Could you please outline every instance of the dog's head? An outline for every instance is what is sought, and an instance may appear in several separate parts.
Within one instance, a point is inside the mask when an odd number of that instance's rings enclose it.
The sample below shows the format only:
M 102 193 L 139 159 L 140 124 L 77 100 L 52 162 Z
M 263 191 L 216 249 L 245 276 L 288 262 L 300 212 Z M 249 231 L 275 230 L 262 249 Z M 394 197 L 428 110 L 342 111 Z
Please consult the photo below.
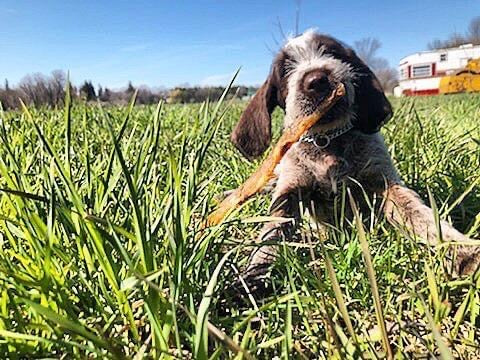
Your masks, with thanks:
M 344 83 L 347 94 L 319 121 L 330 124 L 334 127 L 341 126 L 343 122 L 350 120 L 355 127 L 365 133 L 375 133 L 392 116 L 392 108 L 383 91 L 377 78 L 364 62 L 363 63 L 353 50 L 331 37 L 309 30 L 300 36 L 290 39 L 276 57 L 272 65 L 271 71 L 267 79 L 257 92 L 246 108 L 232 134 L 231 140 L 244 156 L 250 159 L 260 156 L 267 148 L 271 140 L 271 113 L 277 105 L 286 111 L 285 123 L 286 127 L 301 116 L 305 116 L 314 112 L 320 103 L 339 82 Z

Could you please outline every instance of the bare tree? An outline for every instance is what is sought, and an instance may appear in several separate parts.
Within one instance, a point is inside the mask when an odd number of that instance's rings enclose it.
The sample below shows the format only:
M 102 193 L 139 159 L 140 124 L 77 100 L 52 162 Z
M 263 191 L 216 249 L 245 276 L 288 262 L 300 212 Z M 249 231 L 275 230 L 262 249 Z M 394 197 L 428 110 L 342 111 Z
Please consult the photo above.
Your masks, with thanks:
M 54 70 L 51 74 L 51 85 L 53 96 L 53 102 L 56 104 L 60 104 L 64 101 L 65 95 L 65 91 L 67 83 L 67 76 L 64 71 L 60 70 Z
M 378 50 L 381 48 L 381 44 L 379 40 L 375 38 L 368 37 L 354 42 L 354 47 L 355 51 L 360 58 L 373 69 L 378 68 L 378 61 L 382 59 L 380 59 L 377 54 Z
M 393 93 L 393 89 L 398 85 L 398 75 L 397 70 L 391 67 L 387 66 L 387 67 L 382 68 L 375 71 L 375 73 L 384 90 L 388 93 Z
M 439 39 L 435 39 L 431 41 L 427 44 L 427 48 L 430 50 L 433 50 L 445 48 L 445 42 Z
M 21 98 L 27 103 L 32 104 L 36 106 L 40 106 L 40 99 L 41 95 L 38 91 L 41 86 L 38 86 L 37 79 L 38 81 L 38 74 L 35 79 L 34 75 L 25 75 L 21 80 L 19 84 L 19 90 L 21 94 Z
M 469 42 L 479 46 L 480 42 L 480 16 L 476 16 L 478 17 L 473 18 L 470 23 L 467 32 L 467 37 Z
M 441 49 L 451 48 L 460 46 L 469 42 L 468 38 L 464 37 L 464 36 L 457 32 L 455 32 L 450 35 L 448 39 L 444 40 L 436 39 L 432 41 L 427 44 L 428 49 L 432 50 Z
M 381 42 L 375 38 L 368 37 L 354 42 L 354 49 L 358 56 L 370 67 L 377 77 L 385 91 L 389 93 L 393 92 L 393 88 L 398 84 L 397 71 L 391 67 L 386 59 L 378 56 L 378 52 L 381 47 Z
M 463 36 L 461 33 L 455 31 L 445 40 L 436 39 L 432 41 L 427 44 L 428 49 L 432 50 L 448 48 L 457 47 L 464 44 L 470 43 L 476 45 L 480 45 L 480 16 L 478 16 L 473 18 L 470 22 L 467 31 Z
M 49 77 L 39 73 L 25 76 L 19 83 L 18 90 L 20 96 L 24 102 L 37 106 L 45 105 L 54 106 L 61 104 L 65 96 L 66 76 L 64 72 L 56 69 Z
M 0 109 L 4 109 L 5 110 L 17 108 L 19 105 L 19 100 L 18 102 L 19 96 L 18 92 L 14 89 L 12 89 L 7 79 L 5 79 L 5 82 L 4 89 L 0 88 Z
M 461 34 L 457 32 L 455 32 L 450 35 L 448 40 L 447 41 L 448 45 L 449 43 L 449 47 L 457 47 L 466 43 L 468 43 L 468 39 Z

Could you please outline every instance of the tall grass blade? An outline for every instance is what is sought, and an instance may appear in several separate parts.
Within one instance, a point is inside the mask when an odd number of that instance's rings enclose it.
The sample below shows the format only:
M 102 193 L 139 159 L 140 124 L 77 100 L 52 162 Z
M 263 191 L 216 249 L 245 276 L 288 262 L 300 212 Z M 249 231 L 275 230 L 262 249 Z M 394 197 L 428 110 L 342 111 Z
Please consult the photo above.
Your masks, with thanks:
M 372 260 L 363 224 L 355 201 L 349 189 L 348 188 L 348 193 L 350 204 L 354 217 L 361 248 L 365 263 L 367 274 L 371 288 L 374 301 L 376 317 L 377 317 L 377 321 L 381 331 L 383 344 L 387 354 L 387 358 L 393 359 L 393 354 L 388 337 L 381 301 Z

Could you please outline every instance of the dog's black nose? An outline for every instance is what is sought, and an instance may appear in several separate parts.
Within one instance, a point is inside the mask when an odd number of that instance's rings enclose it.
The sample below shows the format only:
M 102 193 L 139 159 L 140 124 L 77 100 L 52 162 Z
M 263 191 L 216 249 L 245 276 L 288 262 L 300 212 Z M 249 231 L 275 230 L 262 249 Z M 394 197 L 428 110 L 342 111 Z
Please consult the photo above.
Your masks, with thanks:
M 307 73 L 303 79 L 303 83 L 304 91 L 310 95 L 317 96 L 325 96 L 331 88 L 329 80 L 328 75 L 325 71 L 321 70 L 314 70 Z

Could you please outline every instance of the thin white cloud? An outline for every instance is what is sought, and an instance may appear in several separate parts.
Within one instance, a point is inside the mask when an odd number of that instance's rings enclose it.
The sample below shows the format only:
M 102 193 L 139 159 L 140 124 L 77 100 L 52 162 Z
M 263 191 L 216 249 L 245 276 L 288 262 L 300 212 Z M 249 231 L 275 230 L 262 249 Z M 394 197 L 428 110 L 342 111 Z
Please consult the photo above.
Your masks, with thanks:
M 216 74 L 209 76 L 208 76 L 201 80 L 200 85 L 203 86 L 225 86 L 229 84 L 232 79 L 234 75 L 234 71 L 230 73 L 220 74 Z

